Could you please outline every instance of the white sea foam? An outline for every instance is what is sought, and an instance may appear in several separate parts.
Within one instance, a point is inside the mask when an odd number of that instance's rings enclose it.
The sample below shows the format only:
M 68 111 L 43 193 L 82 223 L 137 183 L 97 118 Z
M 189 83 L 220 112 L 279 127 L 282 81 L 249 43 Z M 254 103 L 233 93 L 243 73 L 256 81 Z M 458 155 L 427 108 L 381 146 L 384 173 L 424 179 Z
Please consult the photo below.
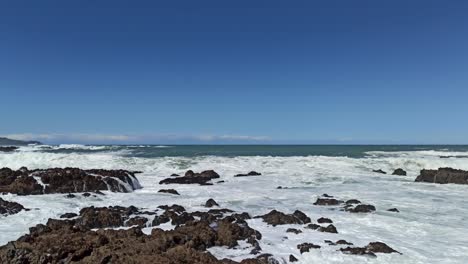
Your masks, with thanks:
M 429 151 L 368 153 L 366 158 L 313 156 L 303 157 L 223 157 L 211 156 L 187 158 L 183 157 L 142 158 L 125 156 L 114 152 L 106 152 L 87 154 L 72 153 L 68 154 L 30 151 L 0 154 L 0 166 L 18 169 L 23 166 L 31 168 L 68 167 L 140 170 L 145 173 L 137 175 L 143 188 L 132 193 L 107 193 L 103 196 L 85 198 L 79 195 L 73 200 L 58 194 L 32 196 L 0 195 L 3 199 L 18 202 L 33 210 L 6 217 L 0 217 L 0 244 L 4 244 L 28 232 L 29 227 L 68 212 L 77 212 L 85 206 L 132 205 L 153 210 L 160 204 L 179 204 L 191 211 L 207 209 L 202 206 L 208 198 L 213 198 L 223 207 L 256 215 L 263 214 L 273 209 L 289 213 L 299 208 L 314 220 L 324 216 L 332 219 L 340 234 L 322 233 L 306 229 L 299 235 L 284 232 L 288 228 L 301 226 L 268 226 L 259 219 L 248 220 L 249 225 L 263 234 L 260 244 L 264 252 L 286 259 L 292 253 L 303 263 L 468 263 L 468 217 L 468 185 L 439 185 L 414 182 L 414 177 L 424 168 L 451 167 L 468 170 L 468 152 L 443 152 L 443 156 L 461 156 L 457 158 L 440 158 L 440 153 Z M 361 247 L 372 241 L 382 241 L 404 254 L 381 254 L 376 258 L 345 255 L 338 251 L 339 247 L 326 245 L 323 240 L 345 239 Z M 182 173 L 189 168 L 195 171 L 215 169 L 226 183 L 209 186 L 181 185 L 159 185 L 158 182 L 172 173 Z M 324 192 L 342 199 L 356 198 L 377 207 L 377 213 L 360 215 L 312 205 L 316 198 Z M 217 247 L 209 249 L 217 257 L 227 257 L 239 260 L 250 256 L 248 244 L 242 244 L 236 249 Z M 295 246 L 305 241 L 323 246 L 319 249 L 301 255 Z M 397 168 L 408 170 L 408 177 L 375 174 L 372 169 L 382 169 L 389 172 Z M 264 175 L 256 177 L 232 177 L 238 173 L 244 173 L 252 170 L 259 171 Z M 174 188 L 182 195 L 178 196 L 156 192 L 164 188 Z M 399 208 L 400 214 L 385 211 L 394 207 Z M 277 186 L 289 187 L 278 191 Z M 150 232 L 151 228 L 146 228 L 144 232 Z

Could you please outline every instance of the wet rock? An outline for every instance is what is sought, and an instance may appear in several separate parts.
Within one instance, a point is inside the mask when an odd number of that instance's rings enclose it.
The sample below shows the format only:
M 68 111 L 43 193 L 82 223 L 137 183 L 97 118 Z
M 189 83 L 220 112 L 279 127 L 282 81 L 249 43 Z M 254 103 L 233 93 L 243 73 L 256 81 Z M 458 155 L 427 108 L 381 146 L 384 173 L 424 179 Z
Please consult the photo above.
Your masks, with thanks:
M 380 169 L 376 170 L 373 170 L 373 172 L 383 174 L 388 174 L 386 172 Z
M 336 228 L 333 224 L 331 224 L 326 227 L 322 227 L 322 226 L 317 229 L 317 230 L 321 232 L 334 233 L 338 233 L 337 229 Z
M 329 195 L 325 193 L 326 194 L 322 194 L 322 197 L 331 198 L 333 198 L 333 196 Z
M 267 214 L 261 216 L 257 216 L 254 218 L 261 218 L 267 223 L 274 226 L 278 225 L 291 224 L 306 224 L 311 222 L 310 218 L 306 216 L 303 212 L 297 210 L 292 214 L 287 214 L 274 210 L 273 210 Z
M 57 168 L 42 170 L 28 170 L 26 167 L 16 171 L 6 168 L 0 169 L 0 192 L 15 193 L 13 194 L 25 195 L 51 193 L 72 193 L 93 191 L 108 190 L 115 192 L 129 192 L 141 187 L 133 172 L 121 170 L 83 170 L 76 168 Z
M 324 242 L 331 246 L 333 246 L 337 244 L 330 240 L 324 240 Z
M 103 228 L 124 226 L 124 222 L 129 218 L 129 216 L 137 212 L 139 210 L 135 207 L 130 207 L 112 206 L 110 207 L 90 207 L 84 208 L 80 210 L 80 216 L 76 223 L 79 227 L 80 226 L 91 229 L 94 228 Z
M 10 215 L 18 213 L 23 210 L 25 209 L 21 204 L 14 202 L 7 201 L 0 198 L 0 215 Z
M 174 174 L 169 175 L 172 177 L 177 177 L 181 175 L 177 174 L 174 173 Z
M 320 228 L 322 226 L 315 224 L 310 224 L 308 225 L 304 228 L 316 230 Z
M 71 199 L 71 198 L 75 198 L 77 196 L 75 195 L 70 193 L 68 194 L 64 197 Z
M 297 247 L 300 251 L 301 255 L 302 254 L 305 252 L 309 252 L 310 249 L 317 249 L 322 248 L 318 245 L 314 245 L 313 243 L 304 243 L 297 245 Z
M 298 229 L 290 228 L 289 228 L 285 231 L 288 233 L 292 233 L 297 234 L 302 233 L 302 231 Z
M 298 260 L 295 256 L 291 254 L 289 257 L 289 261 L 292 262 L 297 262 Z
M 162 193 L 167 193 L 176 195 L 180 195 L 176 190 L 172 189 L 161 189 L 157 192 Z
M 137 226 L 141 228 L 143 228 L 147 226 L 148 219 L 146 217 L 136 216 L 137 217 L 130 218 L 125 224 L 125 226 L 131 227 L 132 226 Z
M 396 208 L 390 208 L 392 209 L 388 209 L 387 211 L 392 212 L 397 212 L 398 214 L 399 210 Z
M 219 206 L 219 205 L 215 200 L 210 198 L 210 199 L 206 201 L 205 206 L 205 207 L 209 207 L 210 208 L 215 206 Z
M 327 206 L 335 206 L 343 203 L 343 201 L 332 198 L 317 198 L 316 203 L 315 201 L 314 205 Z
M 240 177 L 255 176 L 259 176 L 262 174 L 254 171 L 250 171 L 249 173 L 245 174 L 238 174 L 233 177 Z
M 348 205 L 356 204 L 360 204 L 361 202 L 359 200 L 355 199 L 349 199 L 351 200 L 347 200 L 346 203 Z
M 405 176 L 407 175 L 407 172 L 404 170 L 400 168 L 396 169 L 392 174 L 392 175 Z
M 1 147 L 0 145 L 0 152 L 12 152 L 18 149 L 20 148 L 18 147 L 13 146 Z
M 167 178 L 159 182 L 159 184 L 194 184 L 207 185 L 211 185 L 213 184 L 208 182 L 216 178 L 220 178 L 220 177 L 215 171 L 211 170 L 204 171 L 200 173 L 194 173 L 194 172 L 190 170 L 188 171 L 187 171 L 183 177 L 169 178 Z
M 349 247 L 340 249 L 343 253 L 357 255 L 363 255 L 376 256 L 375 253 L 397 253 L 402 254 L 390 247 L 384 243 L 380 242 L 371 242 L 365 247 Z
M 468 184 L 468 171 L 459 170 L 450 168 L 440 168 L 437 170 L 421 170 L 420 175 L 414 180 L 417 182 L 423 182 L 443 184 L 453 183 L 454 184 Z
M 82 194 L 82 196 L 87 197 L 91 196 L 91 194 L 87 192 L 86 192 Z
M 333 221 L 331 219 L 322 217 L 318 219 L 317 222 L 321 224 L 324 223 L 333 223 Z
M 353 245 L 353 243 L 348 242 L 345 240 L 339 240 L 335 242 L 337 245 Z
M 66 218 L 73 218 L 79 215 L 75 213 L 64 213 L 66 214 L 62 214 L 60 217 L 61 219 Z
M 371 205 L 364 204 L 360 204 L 352 208 L 346 208 L 346 211 L 353 213 L 367 213 L 374 212 L 376 210 L 375 206 Z

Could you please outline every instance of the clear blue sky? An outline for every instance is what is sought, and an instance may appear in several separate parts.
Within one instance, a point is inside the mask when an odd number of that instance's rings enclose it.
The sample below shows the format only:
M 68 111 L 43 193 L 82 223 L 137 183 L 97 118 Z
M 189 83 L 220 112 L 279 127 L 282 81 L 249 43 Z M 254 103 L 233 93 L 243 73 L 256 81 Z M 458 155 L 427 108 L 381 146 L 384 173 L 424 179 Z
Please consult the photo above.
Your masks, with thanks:
M 103 141 L 109 142 L 140 141 L 149 143 L 180 142 L 250 142 L 255 141 L 307 143 L 333 142 L 358 143 L 468 143 L 468 1 L 374 1 L 274 1 L 46 1 L 18 1 L 0 1 L 0 135 L 13 135 L 20 138 L 37 138 L 47 141 Z

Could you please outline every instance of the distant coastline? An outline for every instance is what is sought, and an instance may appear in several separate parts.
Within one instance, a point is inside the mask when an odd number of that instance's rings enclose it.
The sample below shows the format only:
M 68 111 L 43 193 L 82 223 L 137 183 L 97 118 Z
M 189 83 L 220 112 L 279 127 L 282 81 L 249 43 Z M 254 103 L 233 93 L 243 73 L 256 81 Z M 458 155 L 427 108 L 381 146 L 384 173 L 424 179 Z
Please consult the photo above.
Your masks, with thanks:
M 22 146 L 32 144 L 42 144 L 41 142 L 37 141 L 28 141 L 16 140 L 3 137 L 0 137 L 0 146 Z

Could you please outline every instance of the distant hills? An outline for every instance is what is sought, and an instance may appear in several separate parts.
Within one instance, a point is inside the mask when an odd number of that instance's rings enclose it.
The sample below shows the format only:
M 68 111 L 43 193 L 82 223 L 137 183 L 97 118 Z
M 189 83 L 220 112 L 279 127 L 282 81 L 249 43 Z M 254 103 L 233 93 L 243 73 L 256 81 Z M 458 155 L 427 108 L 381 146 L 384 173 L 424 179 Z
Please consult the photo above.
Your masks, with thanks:
M 4 145 L 13 146 L 21 146 L 31 144 L 42 144 L 41 142 L 37 141 L 26 141 L 10 139 L 4 137 L 0 137 L 0 146 L 6 146 Z

